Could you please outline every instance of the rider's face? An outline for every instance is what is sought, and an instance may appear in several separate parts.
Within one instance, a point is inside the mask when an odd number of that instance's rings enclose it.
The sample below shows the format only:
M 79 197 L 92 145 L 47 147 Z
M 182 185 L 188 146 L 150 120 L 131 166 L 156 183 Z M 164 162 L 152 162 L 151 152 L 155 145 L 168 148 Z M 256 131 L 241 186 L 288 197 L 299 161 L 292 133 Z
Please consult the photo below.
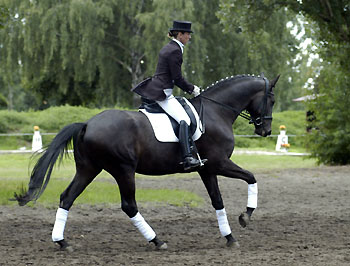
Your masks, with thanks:
M 187 32 L 184 33 L 180 32 L 179 33 L 177 37 L 177 38 L 182 44 L 186 45 L 186 44 L 191 38 L 191 33 Z

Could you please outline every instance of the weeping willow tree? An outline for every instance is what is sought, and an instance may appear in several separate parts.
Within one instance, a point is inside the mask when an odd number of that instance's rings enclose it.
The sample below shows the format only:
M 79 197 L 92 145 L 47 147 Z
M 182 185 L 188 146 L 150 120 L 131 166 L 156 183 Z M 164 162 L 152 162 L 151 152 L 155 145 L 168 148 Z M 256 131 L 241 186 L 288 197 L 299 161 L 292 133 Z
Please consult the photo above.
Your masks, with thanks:
M 6 58 L 6 63 L 8 74 L 20 68 L 23 86 L 36 94 L 41 101 L 50 105 L 68 104 L 89 106 L 90 105 L 111 106 L 117 103 L 121 105 L 128 105 L 131 101 L 124 95 L 129 93 L 130 87 L 142 79 L 144 72 L 141 67 L 141 60 L 144 55 L 144 48 L 140 45 L 141 39 L 141 27 L 135 18 L 135 15 L 147 10 L 148 1 L 134 1 L 118 0 L 110 1 L 74 0 L 21 1 L 3 0 L 8 8 L 12 17 L 10 21 L 1 32 L 5 49 L 2 50 L 2 58 Z
M 23 87 L 37 95 L 38 102 L 48 106 L 65 104 L 91 106 L 114 106 L 115 104 L 128 106 L 132 105 L 133 95 L 129 89 L 145 78 L 145 75 L 152 75 L 156 67 L 158 51 L 168 40 L 166 36 L 173 19 L 182 19 L 191 20 L 193 16 L 193 5 L 192 1 L 112 0 L 66 0 L 56 1 L 52 0 L 40 1 L 1 0 L 8 8 L 11 15 L 10 21 L 0 34 L 3 40 L 2 58 L 1 62 L 6 64 L 7 76 L 19 70 Z M 200 58 L 203 53 L 204 46 L 200 44 L 202 40 L 198 37 L 190 46 L 191 51 L 185 52 L 185 60 L 184 69 L 189 78 L 195 78 L 199 83 L 203 69 Z M 199 29 L 200 23 L 196 22 L 194 27 Z M 191 60 L 187 59 L 191 53 Z
M 276 20 L 281 26 L 291 17 L 285 12 L 281 12 L 271 17 L 267 26 L 256 34 L 247 35 L 235 30 L 224 30 L 220 10 L 219 0 L 59 0 L 31 1 L 11 0 L 0 0 L 0 5 L 5 6 L 9 16 L 0 32 L 0 74 L 4 85 L 4 89 L 0 80 L 0 92 L 11 90 L 11 95 L 17 95 L 22 87 L 31 97 L 35 96 L 36 105 L 32 104 L 31 108 L 45 108 L 49 106 L 67 104 L 99 107 L 132 106 L 134 101 L 130 88 L 148 76 L 153 74 L 156 68 L 158 52 L 168 41 L 167 32 L 175 19 L 192 21 L 192 28 L 194 32 L 190 43 L 185 47 L 183 68 L 183 74 L 189 81 L 204 88 L 219 79 L 236 74 L 258 74 L 263 71 L 270 78 L 282 72 L 282 79 L 278 84 L 288 85 L 291 92 L 297 87 L 288 81 L 288 77 L 293 73 L 292 67 L 285 63 L 295 56 L 295 41 L 284 27 L 275 25 Z M 289 108 L 287 101 L 280 105 Z

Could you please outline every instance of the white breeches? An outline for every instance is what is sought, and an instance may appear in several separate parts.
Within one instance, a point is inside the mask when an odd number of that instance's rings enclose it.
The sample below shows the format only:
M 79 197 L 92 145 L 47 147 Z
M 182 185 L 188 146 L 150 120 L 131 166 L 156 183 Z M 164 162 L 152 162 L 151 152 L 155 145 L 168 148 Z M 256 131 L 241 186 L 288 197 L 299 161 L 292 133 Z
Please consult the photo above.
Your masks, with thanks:
M 167 96 L 165 100 L 161 101 L 157 101 L 157 102 L 161 107 L 162 109 L 179 123 L 183 120 L 189 125 L 190 125 L 190 119 L 186 112 L 182 106 L 176 99 L 172 94 L 173 89 L 165 89 L 164 92 Z

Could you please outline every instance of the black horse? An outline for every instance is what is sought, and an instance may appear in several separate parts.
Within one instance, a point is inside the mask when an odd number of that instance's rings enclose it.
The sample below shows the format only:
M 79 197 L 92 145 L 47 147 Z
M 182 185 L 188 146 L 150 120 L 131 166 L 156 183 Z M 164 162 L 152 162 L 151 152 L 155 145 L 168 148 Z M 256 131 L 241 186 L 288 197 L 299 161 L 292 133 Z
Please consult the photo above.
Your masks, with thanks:
M 60 202 L 52 235 L 53 241 L 57 243 L 63 248 L 69 247 L 63 237 L 63 233 L 69 210 L 75 200 L 103 169 L 110 173 L 119 185 L 121 197 L 121 208 L 130 218 L 134 224 L 148 241 L 154 243 L 157 248 L 162 249 L 166 248 L 166 244 L 160 240 L 138 211 L 135 196 L 135 173 L 150 175 L 160 175 L 184 172 L 181 162 L 181 153 L 178 143 L 160 143 L 156 139 L 149 121 L 142 113 L 133 111 L 107 110 L 93 117 L 85 123 L 73 123 L 63 128 L 54 139 L 37 162 L 31 174 L 28 191 L 24 191 L 19 195 L 15 194 L 15 198 L 21 206 L 38 199 L 48 184 L 53 167 L 57 159 L 62 157 L 72 145 L 74 149 L 74 157 L 76 165 L 76 173 L 73 180 L 60 197 Z M 266 78 L 242 75 L 224 79 L 212 85 L 196 97 L 190 100 L 197 111 L 201 110 L 204 119 L 206 131 L 196 143 L 199 154 L 208 160 L 206 164 L 197 170 L 209 194 L 212 204 L 216 211 L 220 232 L 227 240 L 227 245 L 239 245 L 232 235 L 227 219 L 217 180 L 218 175 L 244 180 L 248 183 L 248 199 L 247 210 L 240 215 L 239 222 L 242 226 L 246 226 L 257 204 L 257 187 L 256 180 L 253 174 L 239 167 L 230 160 L 234 147 L 234 139 L 232 125 L 240 113 L 245 110 L 249 113 L 242 113 L 247 118 L 255 125 L 255 133 L 265 137 L 271 134 L 272 110 L 274 102 L 273 88 L 278 80 L 279 76 L 270 82 Z

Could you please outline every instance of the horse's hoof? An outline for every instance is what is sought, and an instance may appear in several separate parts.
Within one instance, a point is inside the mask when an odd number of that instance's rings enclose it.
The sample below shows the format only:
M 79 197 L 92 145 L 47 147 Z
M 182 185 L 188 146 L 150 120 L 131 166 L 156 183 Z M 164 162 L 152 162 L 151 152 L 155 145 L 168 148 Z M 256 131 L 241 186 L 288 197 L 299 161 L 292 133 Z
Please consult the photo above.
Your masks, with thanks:
M 161 242 L 163 243 L 159 243 L 156 247 L 156 250 L 166 250 L 168 248 L 166 243 L 165 242 Z
M 228 242 L 227 240 L 226 246 L 230 248 L 239 248 L 240 246 L 238 242 L 239 241 L 233 240 L 234 241 L 230 240 Z
M 57 241 L 54 242 L 60 246 L 60 250 L 64 251 L 73 252 L 74 250 L 63 238 L 63 240 Z
M 250 218 L 248 214 L 246 213 L 241 213 L 241 215 L 239 217 L 239 223 L 241 226 L 241 227 L 245 228 L 249 223 L 250 222 Z
M 73 253 L 74 251 L 74 250 L 72 246 L 67 246 L 69 247 L 66 247 L 65 251 L 70 252 L 68 253 Z
M 226 246 L 229 247 L 235 247 L 239 248 L 239 244 L 237 240 L 231 235 L 233 234 L 230 234 L 224 237 L 227 239 Z

